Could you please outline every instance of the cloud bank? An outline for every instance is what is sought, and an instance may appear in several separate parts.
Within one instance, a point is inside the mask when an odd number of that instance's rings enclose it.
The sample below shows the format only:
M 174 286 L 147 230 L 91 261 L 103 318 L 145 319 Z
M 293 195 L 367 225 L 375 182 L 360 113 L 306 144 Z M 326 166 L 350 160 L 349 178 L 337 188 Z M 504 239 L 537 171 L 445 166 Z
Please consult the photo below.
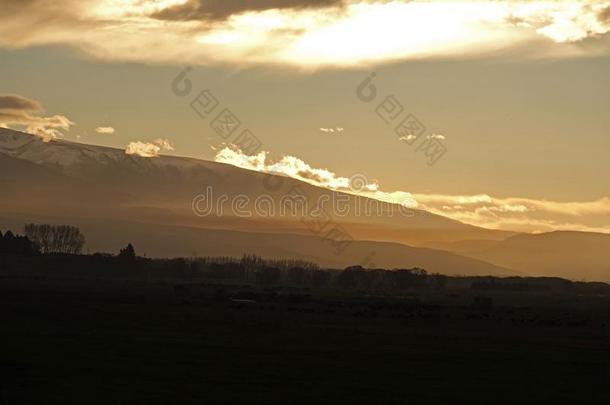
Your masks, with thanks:
M 411 208 L 418 208 L 469 224 L 486 228 L 526 232 L 543 232 L 557 230 L 573 230 L 610 233 L 610 226 L 600 226 L 592 225 L 604 222 L 610 224 L 610 197 L 604 197 L 594 201 L 572 202 L 563 202 L 514 197 L 510 198 L 497 198 L 487 194 L 469 195 L 419 194 L 405 191 L 383 191 L 377 181 L 369 181 L 366 176 L 359 174 L 349 177 L 339 176 L 327 169 L 314 168 L 299 158 L 292 156 L 285 156 L 275 162 L 269 161 L 267 152 L 263 151 L 255 155 L 250 156 L 235 148 L 225 147 L 216 154 L 216 161 L 255 171 L 286 176 L 318 186 L 388 202 L 399 204 Z
M 90 55 L 104 60 L 191 64 L 229 63 L 234 64 L 276 64 L 308 69 L 324 67 L 350 67 L 421 58 L 465 58 L 505 54 L 516 56 L 508 50 L 520 50 L 519 55 L 530 57 L 572 57 L 610 54 L 610 0 L 548 1 L 464 1 L 285 0 L 228 1 L 224 0 L 5 0 L 0 7 L 0 47 L 19 48 L 41 45 L 71 45 Z

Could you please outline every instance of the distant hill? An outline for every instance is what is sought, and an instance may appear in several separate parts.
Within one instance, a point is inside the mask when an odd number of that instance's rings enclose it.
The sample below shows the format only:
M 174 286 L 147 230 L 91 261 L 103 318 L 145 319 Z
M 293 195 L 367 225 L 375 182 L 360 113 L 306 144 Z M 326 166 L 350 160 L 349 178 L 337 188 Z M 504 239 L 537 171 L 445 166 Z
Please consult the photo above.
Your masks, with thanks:
M 62 217 L 12 215 L 8 218 L 0 214 L 0 230 L 13 229 L 21 229 L 24 222 L 32 221 L 37 222 L 68 223 L 78 226 L 87 237 L 87 246 L 91 252 L 116 252 L 130 242 L 134 243 L 138 254 L 158 258 L 171 257 L 228 256 L 239 258 L 245 253 L 253 253 L 271 259 L 298 259 L 312 261 L 324 267 L 340 269 L 351 265 L 362 265 L 366 267 L 399 268 L 421 267 L 432 273 L 440 273 L 450 275 L 493 275 L 498 276 L 515 275 L 517 272 L 476 259 L 465 257 L 452 253 L 433 249 L 417 248 L 395 243 L 364 241 L 355 241 L 346 246 L 345 250 L 337 254 L 332 243 L 319 237 L 293 234 L 263 233 L 196 228 L 114 220 L 82 218 L 70 216 Z
M 610 281 L 610 235 L 597 233 L 566 231 L 557 231 L 540 234 L 526 234 L 516 235 L 503 241 L 494 242 L 493 246 L 474 254 L 467 254 L 468 256 L 483 259 L 504 266 L 521 270 L 532 275 L 556 276 L 588 281 L 597 280 Z
M 484 260 L 497 265 L 519 270 L 530 275 L 563 277 L 578 280 L 588 280 L 610 281 L 610 235 L 599 233 L 568 231 L 557 231 L 539 234 L 517 234 L 502 241 L 488 240 L 472 240 L 449 242 L 432 242 L 424 244 L 425 246 L 453 252 L 461 255 Z

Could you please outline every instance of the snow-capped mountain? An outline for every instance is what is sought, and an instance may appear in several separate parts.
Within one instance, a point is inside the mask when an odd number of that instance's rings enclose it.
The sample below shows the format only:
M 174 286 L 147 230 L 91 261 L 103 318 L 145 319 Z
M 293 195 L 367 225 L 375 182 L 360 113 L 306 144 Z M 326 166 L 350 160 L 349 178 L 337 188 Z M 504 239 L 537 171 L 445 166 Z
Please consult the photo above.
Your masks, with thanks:
M 107 168 L 118 165 L 126 165 L 132 170 L 144 171 L 169 167 L 188 171 L 202 167 L 202 161 L 194 159 L 163 156 L 152 159 L 126 154 L 124 150 L 101 146 L 90 145 L 62 140 L 52 140 L 45 143 L 41 138 L 24 133 L 0 127 L 0 152 L 12 157 L 26 160 L 41 165 L 61 167 L 67 173 L 77 176 L 83 175 L 81 169 L 96 165 Z

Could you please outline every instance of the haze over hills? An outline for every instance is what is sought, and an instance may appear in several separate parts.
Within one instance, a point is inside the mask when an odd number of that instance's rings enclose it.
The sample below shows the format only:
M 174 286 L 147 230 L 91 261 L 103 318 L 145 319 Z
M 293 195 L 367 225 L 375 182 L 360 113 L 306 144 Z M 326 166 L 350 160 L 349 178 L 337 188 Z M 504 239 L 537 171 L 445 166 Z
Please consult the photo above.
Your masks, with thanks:
M 291 178 L 259 173 L 220 163 L 172 156 L 146 158 L 126 154 L 123 150 L 56 140 L 46 143 L 31 135 L 7 129 L 0 129 L 0 181 L 4 195 L 0 204 L 0 228 L 20 228 L 26 221 L 68 223 L 81 227 L 87 236 L 90 251 L 116 251 L 129 242 L 134 242 L 141 252 L 150 256 L 239 255 L 246 253 L 255 253 L 269 257 L 290 257 L 318 262 L 321 266 L 340 267 L 356 264 L 383 267 L 420 267 L 432 272 L 451 274 L 488 274 L 493 275 L 528 274 L 561 276 L 579 279 L 610 280 L 607 257 L 610 236 L 575 232 L 567 239 L 543 235 L 525 235 L 479 228 L 420 210 L 401 211 L 399 207 L 376 202 L 367 198 L 316 187 Z M 329 202 L 344 198 L 347 211 L 337 213 L 330 204 L 324 208 L 327 224 L 341 229 L 342 234 L 325 235 L 319 228 L 323 224 L 304 221 L 301 215 L 280 212 L 281 198 L 296 191 L 306 195 L 308 200 Z M 222 194 L 230 201 L 240 195 L 249 197 L 240 210 L 250 212 L 251 216 L 237 215 L 230 203 L 224 203 L 222 212 L 217 209 Z M 276 210 L 255 210 L 255 199 L 264 194 Z M 212 210 L 204 215 L 195 215 L 192 202 L 198 195 L 199 209 L 212 200 Z M 365 207 L 369 215 L 358 214 L 357 207 Z M 339 244 L 346 249 L 337 252 Z
M 567 231 L 556 231 L 542 234 L 519 234 L 502 241 L 493 242 L 491 246 L 475 254 L 461 253 L 470 257 L 477 258 L 512 268 L 517 268 L 529 274 L 538 275 L 552 275 L 583 280 L 610 280 L 610 238 L 608 234 Z
M 556 231 L 540 234 L 518 234 L 501 241 L 491 240 L 469 240 L 441 243 L 427 243 L 426 246 L 456 253 L 465 256 L 484 260 L 502 266 L 514 269 L 519 269 L 528 275 L 556 276 L 581 280 L 610 280 L 610 238 L 607 234 L 588 232 L 564 231 Z

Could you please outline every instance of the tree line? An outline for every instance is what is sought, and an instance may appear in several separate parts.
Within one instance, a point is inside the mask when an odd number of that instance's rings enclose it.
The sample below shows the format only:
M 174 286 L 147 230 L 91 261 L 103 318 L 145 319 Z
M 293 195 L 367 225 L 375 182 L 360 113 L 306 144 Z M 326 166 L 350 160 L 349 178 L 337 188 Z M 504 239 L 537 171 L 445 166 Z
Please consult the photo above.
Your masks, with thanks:
M 245 255 L 240 259 L 225 257 L 216 258 L 212 257 L 184 259 L 141 259 L 141 265 L 146 266 L 157 274 L 171 274 L 185 281 L 235 284 L 250 284 L 265 287 L 331 288 L 338 288 L 342 290 L 378 290 L 395 291 L 415 288 L 432 289 L 443 289 L 448 281 L 446 275 L 428 274 L 425 270 L 418 268 L 406 269 L 370 269 L 359 266 L 351 266 L 341 270 L 321 269 L 314 263 L 295 260 L 268 260 L 255 255 Z
M 16 235 L 9 229 L 4 235 L 0 230 L 0 252 L 5 254 L 20 255 L 33 255 L 38 253 L 47 254 L 51 253 L 68 254 L 81 254 L 85 243 L 85 237 L 76 226 L 64 225 L 35 224 L 31 223 L 24 226 L 24 235 Z
M 540 277 L 519 277 L 501 278 L 489 276 L 485 277 L 453 277 L 437 274 L 429 274 L 426 270 L 418 268 L 406 268 L 388 269 L 351 266 L 341 270 L 322 269 L 315 263 L 299 260 L 281 259 L 268 260 L 254 254 L 247 254 L 240 258 L 226 257 L 179 258 L 171 259 L 150 259 L 137 256 L 135 248 L 130 243 L 116 255 L 100 253 L 89 255 L 81 255 L 85 238 L 77 227 L 65 225 L 27 224 L 24 235 L 15 235 L 12 231 L 0 232 L 0 268 L 27 273 L 34 273 L 134 279 L 140 280 L 221 284 L 256 285 L 266 288 L 290 287 L 322 289 L 327 288 L 356 291 L 389 292 L 413 290 L 440 290 L 460 287 L 481 291 L 567 291 L 606 292 L 610 287 L 603 283 L 580 283 L 558 278 Z
M 144 277 L 169 280 L 176 279 L 195 281 L 223 282 L 252 284 L 265 287 L 286 286 L 310 288 L 338 287 L 342 289 L 400 289 L 421 286 L 427 283 L 428 276 L 424 269 L 396 269 L 391 271 L 382 269 L 365 269 L 359 266 L 348 267 L 341 272 L 330 270 L 323 270 L 315 263 L 299 260 L 282 259 L 278 260 L 267 260 L 254 254 L 246 254 L 238 259 L 230 257 L 209 257 L 185 259 L 148 259 L 137 256 L 133 245 L 129 244 L 116 255 L 96 254 L 83 256 L 79 259 L 69 257 L 80 255 L 86 239 L 77 227 L 67 225 L 27 224 L 24 228 L 24 236 L 15 236 L 10 230 L 0 237 L 0 254 L 16 256 L 30 256 L 37 255 L 42 257 L 32 266 L 38 270 L 47 269 L 56 272 L 76 272 L 80 274 L 94 270 L 111 277 Z M 434 281 L 434 285 L 442 285 L 442 279 L 435 277 L 429 278 Z M 64 258 L 49 256 L 54 254 L 68 255 Z

